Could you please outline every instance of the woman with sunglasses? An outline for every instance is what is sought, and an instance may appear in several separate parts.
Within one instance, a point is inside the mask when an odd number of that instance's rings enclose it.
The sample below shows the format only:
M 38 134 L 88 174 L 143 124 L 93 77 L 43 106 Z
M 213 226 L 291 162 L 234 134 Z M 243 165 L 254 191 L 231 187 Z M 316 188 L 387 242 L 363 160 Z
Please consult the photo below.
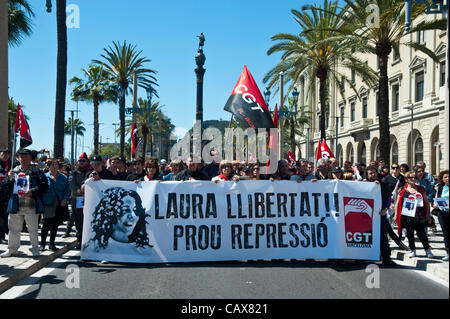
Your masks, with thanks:
M 161 180 L 161 178 L 159 170 L 159 166 L 157 162 L 152 161 L 146 163 L 146 169 L 145 167 L 146 174 L 143 179 L 145 181 L 157 181 Z
M 410 251 L 409 256 L 411 258 L 416 256 L 416 251 L 414 233 L 416 232 L 418 237 L 422 244 L 428 258 L 432 258 L 433 256 L 425 230 L 427 223 L 431 223 L 430 207 L 424 188 L 416 184 L 416 174 L 414 171 L 410 171 L 405 174 L 406 183 L 396 201 L 394 219 L 397 223 L 399 236 L 401 235 L 402 227 L 405 227 L 409 244 Z M 408 199 L 415 199 L 415 204 L 416 208 L 414 217 L 402 216 L 402 210 L 404 202 Z
M 219 175 L 212 178 L 212 181 L 217 183 L 219 181 L 231 181 L 229 180 L 239 181 L 240 177 L 239 176 L 234 174 L 233 169 L 232 163 L 230 161 L 224 160 L 220 162 L 219 167 Z

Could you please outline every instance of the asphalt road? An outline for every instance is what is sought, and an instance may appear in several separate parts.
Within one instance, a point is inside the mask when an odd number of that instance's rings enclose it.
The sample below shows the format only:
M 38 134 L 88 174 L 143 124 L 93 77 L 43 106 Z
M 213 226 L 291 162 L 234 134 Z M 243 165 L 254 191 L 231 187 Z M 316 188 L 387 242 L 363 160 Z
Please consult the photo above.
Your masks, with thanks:
M 405 266 L 391 269 L 383 268 L 370 268 L 374 265 L 366 262 L 337 265 L 330 262 L 286 261 L 213 262 L 203 263 L 157 264 L 120 264 L 116 263 L 102 264 L 98 262 L 80 262 L 77 251 L 70 251 L 66 255 L 19 283 L 13 288 L 1 295 L 0 298 L 37 299 L 204 299 L 299 299 L 307 298 L 328 299 L 391 299 L 403 298 L 408 299 L 449 299 L 449 288 Z

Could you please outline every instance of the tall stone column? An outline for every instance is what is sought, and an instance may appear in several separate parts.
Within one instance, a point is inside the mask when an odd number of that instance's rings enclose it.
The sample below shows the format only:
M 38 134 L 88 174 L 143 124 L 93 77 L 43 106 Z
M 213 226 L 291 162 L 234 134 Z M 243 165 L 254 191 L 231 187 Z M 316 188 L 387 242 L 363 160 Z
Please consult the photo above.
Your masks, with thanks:
M 7 1 L 2 0 L 0 3 L 0 147 L 8 147 L 8 6 Z
M 203 121 L 203 80 L 205 72 L 206 71 L 203 66 L 206 60 L 205 56 L 203 52 L 203 48 L 205 40 L 203 33 L 198 36 L 199 40 L 199 46 L 198 51 L 195 57 L 197 68 L 195 69 L 197 85 L 196 104 L 196 122 L 194 126 L 193 143 L 193 150 L 194 156 L 199 158 L 194 159 L 199 162 L 202 155 L 202 143 Z

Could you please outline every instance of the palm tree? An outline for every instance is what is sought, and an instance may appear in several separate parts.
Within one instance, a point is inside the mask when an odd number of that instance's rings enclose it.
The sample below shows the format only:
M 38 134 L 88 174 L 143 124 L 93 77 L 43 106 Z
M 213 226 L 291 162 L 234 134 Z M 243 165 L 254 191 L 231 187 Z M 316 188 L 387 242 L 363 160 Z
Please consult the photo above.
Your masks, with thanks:
M 388 72 L 388 55 L 394 50 L 398 55 L 400 44 L 405 45 L 425 53 L 435 61 L 439 61 L 433 52 L 427 49 L 425 45 L 413 42 L 401 42 L 402 38 L 405 34 L 405 16 L 404 12 L 405 4 L 405 0 L 344 0 L 346 4 L 339 13 L 339 17 L 345 27 L 331 29 L 336 35 L 335 40 L 340 41 L 349 41 L 359 44 L 355 47 L 357 52 L 376 54 L 379 62 L 379 79 L 377 84 L 379 91 L 379 138 L 380 156 L 389 163 L 390 155 L 389 99 Z M 446 30 L 446 19 L 441 19 L 430 22 L 421 23 L 408 32 L 411 33 L 419 31 L 439 29 Z M 372 13 L 366 11 L 369 5 L 375 5 L 379 8 L 378 26 L 374 27 L 374 23 L 367 23 Z M 425 5 L 414 5 L 411 14 L 412 20 L 425 12 Z M 334 9 L 332 15 L 337 15 Z M 336 9 L 339 7 L 336 3 Z
M 104 49 L 104 53 L 100 56 L 105 60 L 93 60 L 93 63 L 103 66 L 113 79 L 113 81 L 117 84 L 119 91 L 120 107 L 119 105 L 120 127 L 120 153 L 122 157 L 124 153 L 125 137 L 125 97 L 128 92 L 129 87 L 132 82 L 133 74 L 136 74 L 138 85 L 144 88 L 148 87 L 150 85 L 156 85 L 156 78 L 152 75 L 157 72 L 153 70 L 144 68 L 144 64 L 151 61 L 149 59 L 141 56 L 142 51 L 137 51 L 136 46 L 135 45 L 127 44 L 125 40 L 123 44 L 113 41 L 113 47 L 109 46 Z
M 284 72 L 286 83 L 291 83 L 287 92 L 291 91 L 302 76 L 308 79 L 308 92 L 316 92 L 316 79 L 319 79 L 320 127 L 321 138 L 326 138 L 326 115 L 328 108 L 329 85 L 332 80 L 336 81 L 342 96 L 344 91 L 344 82 L 352 82 L 335 67 L 336 63 L 340 63 L 346 68 L 352 68 L 366 81 L 369 87 L 373 87 L 376 83 L 377 75 L 370 67 L 360 60 L 352 55 L 352 51 L 357 42 L 347 41 L 338 42 L 335 38 L 336 33 L 332 30 L 341 27 L 339 16 L 337 12 L 337 2 L 325 0 L 323 6 L 323 10 L 312 9 L 311 12 L 305 11 L 300 12 L 294 9 L 291 11 L 302 30 L 299 35 L 282 33 L 274 35 L 271 39 L 275 41 L 281 41 L 270 48 L 266 54 L 270 55 L 274 53 L 283 52 L 280 62 L 265 75 L 263 81 L 268 83 L 271 88 L 278 85 L 279 72 Z M 359 96 L 356 87 L 352 86 L 353 90 Z M 342 57 L 346 58 L 343 62 Z
M 137 126 L 143 139 L 143 157 L 145 158 L 147 142 L 148 140 L 150 145 L 153 143 L 152 136 L 150 136 L 149 124 L 148 119 L 148 100 L 146 99 L 139 98 L 138 101 L 139 108 L 143 111 L 136 113 L 136 126 Z M 152 119 L 159 118 L 159 113 L 161 113 L 161 107 L 159 101 L 152 103 L 151 108 L 151 115 Z M 126 132 L 130 134 L 133 123 L 133 120 L 126 120 Z M 156 126 L 154 121 L 152 121 L 152 132 L 155 132 Z M 151 155 L 152 153 L 152 149 L 151 147 Z
M 32 25 L 32 19 L 35 15 L 28 1 L 24 0 L 8 0 L 8 43 L 10 47 L 18 46 L 22 41 L 25 36 L 30 36 L 33 30 Z
M 84 126 L 84 122 L 77 118 L 73 119 L 73 124 L 74 134 L 81 135 L 79 136 L 84 136 L 84 133 L 86 130 Z M 72 118 L 69 118 L 66 122 L 65 120 L 64 129 L 64 134 L 67 135 L 71 135 L 72 131 Z
M 80 101 L 92 101 L 94 108 L 94 112 L 93 116 L 94 120 L 94 154 L 98 154 L 99 148 L 99 132 L 98 109 L 100 103 L 105 101 L 112 102 L 117 100 L 117 91 L 111 86 L 112 82 L 108 72 L 105 71 L 102 66 L 96 65 L 90 65 L 88 69 L 81 69 L 85 80 L 77 77 L 74 77 L 69 80 L 69 84 L 76 86 L 72 89 L 72 97 Z
M 58 45 L 57 54 L 57 69 L 56 90 L 55 109 L 54 132 L 54 156 L 57 158 L 62 158 L 64 150 L 64 134 L 65 112 L 65 101 L 67 82 L 67 37 L 66 14 L 66 0 L 56 0 L 56 5 L 57 11 L 56 15 L 57 21 L 57 41 Z M 46 0 L 47 12 L 51 12 L 51 0 Z

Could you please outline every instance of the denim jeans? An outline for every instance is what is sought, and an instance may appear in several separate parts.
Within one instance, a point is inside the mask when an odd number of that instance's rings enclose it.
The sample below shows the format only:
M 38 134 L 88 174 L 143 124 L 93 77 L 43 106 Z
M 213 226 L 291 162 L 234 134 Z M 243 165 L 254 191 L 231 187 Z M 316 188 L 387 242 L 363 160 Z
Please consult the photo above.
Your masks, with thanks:
M 438 219 L 442 229 L 444 240 L 444 242 L 447 254 L 449 253 L 448 238 L 448 231 L 449 215 L 449 211 L 438 210 Z

